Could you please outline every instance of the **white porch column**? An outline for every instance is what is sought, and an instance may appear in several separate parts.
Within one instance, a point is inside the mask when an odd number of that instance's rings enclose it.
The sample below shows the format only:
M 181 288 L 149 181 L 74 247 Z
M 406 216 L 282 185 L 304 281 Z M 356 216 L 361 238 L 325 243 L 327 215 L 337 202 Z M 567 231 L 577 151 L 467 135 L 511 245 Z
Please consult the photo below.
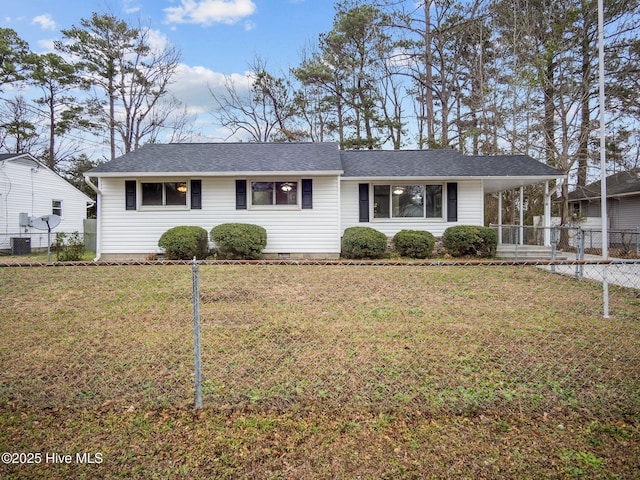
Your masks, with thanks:
M 501 190 L 498 194 L 498 244 L 502 244 L 502 229 L 503 217 L 502 213 L 503 203 L 502 191 Z
M 520 198 L 519 219 L 520 227 L 519 244 L 522 245 L 524 244 L 524 188 L 522 185 L 520 188 Z
M 549 181 L 545 181 L 544 206 L 544 218 L 543 222 L 544 234 L 544 246 L 551 246 L 551 195 L 549 191 Z

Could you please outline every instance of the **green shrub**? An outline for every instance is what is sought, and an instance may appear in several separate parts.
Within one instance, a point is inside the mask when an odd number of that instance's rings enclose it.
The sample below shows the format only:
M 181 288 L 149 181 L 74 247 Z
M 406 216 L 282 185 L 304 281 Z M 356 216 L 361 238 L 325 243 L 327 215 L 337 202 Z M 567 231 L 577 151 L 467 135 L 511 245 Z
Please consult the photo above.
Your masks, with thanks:
M 487 258 L 495 256 L 497 245 L 497 235 L 495 231 L 489 227 L 477 226 L 466 226 L 462 225 L 448 228 L 445 231 L 442 238 L 443 245 L 447 253 L 455 257 L 470 256 L 481 258 Z
M 70 235 L 60 232 L 56 233 L 55 249 L 58 262 L 59 261 L 77 261 L 81 260 L 84 253 L 84 243 L 79 233 L 75 232 Z
M 372 258 L 379 258 L 383 256 L 387 249 L 387 239 L 386 235 L 370 227 L 351 227 L 344 230 L 342 241 L 342 256 L 355 259 Z
M 393 239 L 396 251 L 401 256 L 423 259 L 430 257 L 432 255 L 435 244 L 435 237 L 429 231 L 413 230 L 402 230 L 397 232 Z
M 203 228 L 198 226 L 178 226 L 170 229 L 163 233 L 159 240 L 158 245 L 164 249 L 164 257 L 171 260 L 198 258 L 196 259 L 204 259 L 209 255 L 207 231 Z
M 218 225 L 211 230 L 211 238 L 215 243 L 221 258 L 230 259 L 258 259 L 262 256 L 262 252 L 267 243 L 267 232 L 263 227 L 251 224 L 231 223 Z

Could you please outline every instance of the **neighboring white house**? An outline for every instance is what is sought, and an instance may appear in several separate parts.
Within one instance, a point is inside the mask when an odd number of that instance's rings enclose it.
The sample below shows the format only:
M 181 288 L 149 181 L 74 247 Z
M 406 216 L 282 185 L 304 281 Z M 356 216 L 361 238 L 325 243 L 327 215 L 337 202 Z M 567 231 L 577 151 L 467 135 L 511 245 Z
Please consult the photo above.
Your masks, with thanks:
M 87 208 L 94 201 L 35 158 L 28 154 L 0 154 L 0 250 L 11 250 L 13 242 L 12 238 L 26 239 L 32 249 L 47 248 L 47 233 L 32 227 L 32 220 L 41 216 L 55 214 L 61 216 L 61 223 L 51 232 L 83 233 L 83 222 L 87 217 Z
M 390 236 L 402 229 L 422 229 L 439 236 L 451 225 L 484 225 L 484 195 L 521 186 L 564 178 L 561 173 L 527 156 L 517 155 L 471 157 L 449 150 L 389 151 L 340 151 L 336 143 L 213 143 L 148 145 L 88 171 L 85 177 L 98 193 L 97 253 L 100 258 L 141 258 L 161 251 L 157 244 L 162 233 L 176 225 L 192 225 L 204 227 L 208 231 L 222 223 L 237 222 L 261 225 L 267 230 L 268 242 L 264 252 L 267 257 L 335 258 L 340 255 L 342 233 L 350 226 L 370 226 Z

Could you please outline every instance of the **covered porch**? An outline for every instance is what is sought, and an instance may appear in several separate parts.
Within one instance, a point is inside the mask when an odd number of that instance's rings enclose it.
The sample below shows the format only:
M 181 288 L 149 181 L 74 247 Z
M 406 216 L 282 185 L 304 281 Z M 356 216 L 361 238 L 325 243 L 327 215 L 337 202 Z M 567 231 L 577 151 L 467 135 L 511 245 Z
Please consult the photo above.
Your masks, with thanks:
M 544 179 L 544 190 L 543 194 L 544 208 L 543 215 L 534 216 L 530 224 L 525 224 L 525 212 L 528 206 L 525 196 L 525 186 L 540 184 L 540 177 L 534 178 L 511 178 L 487 181 L 485 185 L 485 193 L 497 198 L 497 223 L 489 223 L 490 227 L 496 230 L 498 241 L 496 256 L 503 259 L 548 259 L 557 258 L 558 250 L 558 243 L 561 237 L 566 238 L 566 235 L 560 235 L 560 219 L 552 216 L 552 198 L 562 185 L 557 181 L 565 179 L 564 175 L 557 175 L 551 178 Z M 513 200 L 517 208 L 518 217 L 515 222 L 504 223 L 503 192 L 514 191 L 519 195 Z M 551 181 L 555 181 L 555 187 L 551 187 Z

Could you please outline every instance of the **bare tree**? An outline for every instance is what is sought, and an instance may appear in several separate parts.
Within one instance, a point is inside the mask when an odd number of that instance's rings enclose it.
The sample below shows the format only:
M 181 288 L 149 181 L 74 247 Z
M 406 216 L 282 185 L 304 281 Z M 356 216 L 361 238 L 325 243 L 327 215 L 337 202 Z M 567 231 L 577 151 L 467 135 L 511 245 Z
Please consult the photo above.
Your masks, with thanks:
M 122 121 L 116 123 L 116 128 L 123 141 L 125 153 L 139 148 L 146 137 L 158 126 L 166 125 L 166 121 L 170 118 L 167 111 L 155 111 L 160 101 L 168 95 L 168 88 L 178 66 L 180 57 L 180 51 L 171 45 L 158 49 L 151 48 L 149 39 L 150 29 L 137 27 L 138 34 L 131 54 L 120 58 L 121 66 L 119 73 L 118 90 L 124 113 Z
M 148 143 L 169 142 L 169 143 L 190 142 L 195 136 L 194 127 L 196 116 L 190 113 L 185 105 L 174 97 L 167 97 L 156 103 L 153 109 L 147 117 L 145 122 L 140 124 L 140 138 L 144 137 Z
M 295 114 L 295 107 L 293 90 L 287 78 L 275 76 L 269 72 L 265 61 L 257 57 L 250 66 L 251 74 L 245 77 L 247 83 L 239 84 L 230 76 L 225 77 L 224 92 L 217 92 L 209 85 L 209 90 L 214 102 L 214 106 L 211 112 L 218 123 L 230 132 L 229 137 L 236 135 L 247 135 L 251 141 L 260 142 L 265 142 L 277 140 L 284 141 L 298 140 L 305 135 L 293 128 L 293 118 Z

